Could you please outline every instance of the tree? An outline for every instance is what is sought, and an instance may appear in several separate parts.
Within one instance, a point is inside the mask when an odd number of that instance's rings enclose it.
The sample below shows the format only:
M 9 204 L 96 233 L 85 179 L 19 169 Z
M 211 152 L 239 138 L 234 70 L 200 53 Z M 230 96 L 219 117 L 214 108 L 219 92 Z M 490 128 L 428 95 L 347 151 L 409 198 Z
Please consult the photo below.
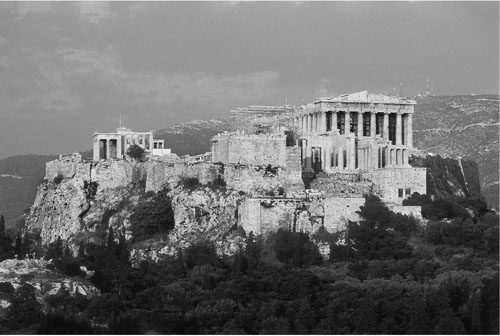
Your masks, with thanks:
M 143 158 L 144 154 L 145 153 L 143 148 L 138 145 L 134 144 L 135 145 L 132 145 L 127 149 L 126 154 L 133 159 L 139 161 Z
M 3 235 L 5 232 L 5 220 L 3 215 L 0 215 L 0 235 Z
M 8 309 L 5 324 L 12 330 L 19 330 L 36 324 L 42 320 L 43 316 L 40 304 L 36 300 L 34 287 L 26 283 L 17 289 L 11 301 L 11 305 Z

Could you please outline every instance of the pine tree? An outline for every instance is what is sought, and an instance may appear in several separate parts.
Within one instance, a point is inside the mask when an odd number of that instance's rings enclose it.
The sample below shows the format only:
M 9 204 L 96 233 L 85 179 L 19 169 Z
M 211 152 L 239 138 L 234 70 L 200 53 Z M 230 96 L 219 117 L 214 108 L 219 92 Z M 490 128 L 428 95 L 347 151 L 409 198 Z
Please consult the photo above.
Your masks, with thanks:
M 5 220 L 3 215 L 0 215 L 0 235 L 6 234 L 5 233 Z

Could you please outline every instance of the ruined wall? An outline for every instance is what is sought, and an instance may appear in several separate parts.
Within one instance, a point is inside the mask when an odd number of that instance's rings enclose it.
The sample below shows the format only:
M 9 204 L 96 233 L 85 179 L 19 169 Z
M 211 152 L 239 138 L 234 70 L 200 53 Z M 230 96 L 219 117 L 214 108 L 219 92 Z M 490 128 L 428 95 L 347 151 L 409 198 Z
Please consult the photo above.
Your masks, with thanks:
M 286 193 L 288 194 L 305 189 L 304 183 L 302 179 L 301 154 L 301 147 L 286 147 L 286 178 L 284 184 L 284 188 Z
M 336 197 L 326 198 L 324 202 L 324 227 L 330 232 L 345 230 L 348 220 L 354 221 L 358 221 L 360 218 L 356 212 L 360 210 L 360 207 L 364 205 L 365 201 L 364 197 L 354 197 L 350 198 Z
M 323 197 L 301 199 L 297 198 L 269 198 L 262 197 L 258 198 L 246 198 L 240 205 L 238 213 L 239 215 L 239 224 L 247 232 L 251 231 L 255 234 L 266 234 L 282 228 L 313 233 L 323 225 L 330 232 L 334 232 L 345 229 L 348 220 L 355 221 L 359 220 L 359 216 L 356 212 L 360 210 L 360 206 L 364 205 L 364 198 L 321 198 Z
M 401 204 L 404 198 L 408 197 L 406 189 L 409 189 L 411 195 L 415 192 L 422 194 L 426 193 L 426 168 L 384 168 L 382 169 L 375 169 L 361 174 L 363 178 L 371 179 L 375 186 L 379 189 L 381 194 L 385 201 Z M 403 196 L 399 197 L 399 190 L 403 189 Z
M 44 179 L 47 180 L 53 180 L 59 175 L 65 178 L 69 178 L 73 177 L 76 173 L 78 169 L 78 165 L 82 162 L 82 156 L 78 153 L 74 153 L 70 156 L 64 156 L 60 155 L 59 159 L 54 160 L 46 162 L 45 176 Z
M 284 187 L 287 176 L 285 169 L 279 167 L 268 169 L 268 165 L 253 165 L 249 166 L 243 165 L 224 165 L 224 180 L 226 183 L 227 187 L 253 194 L 262 194 L 266 191 L 279 189 Z
M 256 164 L 258 165 L 269 164 L 273 166 L 285 166 L 286 162 L 286 137 L 282 134 L 245 134 L 241 132 L 229 133 L 228 132 L 219 134 L 212 138 L 213 162 L 221 162 L 225 164 L 235 163 L 244 164 Z

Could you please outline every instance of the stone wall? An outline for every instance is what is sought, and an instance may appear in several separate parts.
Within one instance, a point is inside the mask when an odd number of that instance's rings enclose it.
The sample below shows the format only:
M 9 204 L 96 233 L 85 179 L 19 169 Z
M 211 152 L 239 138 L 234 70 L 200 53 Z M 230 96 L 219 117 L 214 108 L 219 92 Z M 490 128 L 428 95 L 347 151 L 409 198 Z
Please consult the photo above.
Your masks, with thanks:
M 326 198 L 324 202 L 324 227 L 330 232 L 345 230 L 348 220 L 354 221 L 358 221 L 360 218 L 356 212 L 360 210 L 360 207 L 364 205 L 365 201 L 364 197 L 354 197 L 350 198 L 336 197 Z
M 330 232 L 334 232 L 345 229 L 348 220 L 355 221 L 359 220 L 359 216 L 356 212 L 360 210 L 360 206 L 364 205 L 364 198 L 360 197 L 356 198 L 324 198 L 320 197 L 314 198 L 270 198 L 261 197 L 257 198 L 247 198 L 240 204 L 238 213 L 239 217 L 238 222 L 247 233 L 251 231 L 255 234 L 266 234 L 282 228 L 313 233 L 323 225 Z
M 78 153 L 74 153 L 70 156 L 64 156 L 60 155 L 59 159 L 51 161 L 46 162 L 45 179 L 51 181 L 59 175 L 65 178 L 69 178 L 73 177 L 76 173 L 78 169 L 78 165 L 82 163 L 82 156 Z
M 226 164 L 246 164 L 259 165 L 286 166 L 286 136 L 283 134 L 246 134 L 242 132 L 226 133 L 219 134 L 212 138 L 212 153 L 214 162 L 220 162 Z
M 415 192 L 422 194 L 426 194 L 426 168 L 384 168 L 382 169 L 376 169 L 362 173 L 362 177 L 368 179 L 372 180 L 373 184 L 378 188 L 385 201 L 401 204 L 404 198 L 408 197 Z M 403 193 L 401 198 L 399 194 L 401 188 Z M 406 194 L 409 190 L 410 195 Z

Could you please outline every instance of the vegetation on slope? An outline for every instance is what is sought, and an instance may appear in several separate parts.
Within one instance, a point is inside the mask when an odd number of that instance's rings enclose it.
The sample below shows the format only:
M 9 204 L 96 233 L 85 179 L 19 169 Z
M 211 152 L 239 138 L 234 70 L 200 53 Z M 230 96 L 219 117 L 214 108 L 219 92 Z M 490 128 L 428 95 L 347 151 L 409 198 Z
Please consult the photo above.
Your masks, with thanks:
M 411 218 L 392 213 L 375 196 L 369 196 L 359 213 L 362 219 L 359 223 L 350 222 L 345 232 L 331 234 L 323 230 L 312 237 L 302 232 L 279 231 L 266 237 L 247 235 L 245 248 L 232 257 L 219 257 L 210 243 L 200 242 L 190 246 L 176 256 L 156 262 L 144 262 L 133 267 L 128 260 L 128 248 L 123 236 L 116 236 L 110 229 L 106 244 L 81 246 L 78 257 L 72 257 L 61 247 L 54 246 L 52 254 L 60 271 L 79 277 L 84 275 L 72 273 L 73 265 L 84 266 L 95 272 L 91 282 L 103 292 L 101 296 L 90 299 L 83 297 L 72 298 L 62 294 L 49 303 L 48 313 L 41 313 L 41 308 L 32 297 L 32 288 L 0 290 L 25 299 L 14 301 L 0 316 L 3 333 L 73 333 L 76 329 L 83 333 L 159 333 L 166 334 L 265 333 L 269 334 L 310 333 L 432 334 L 449 333 L 498 334 L 498 239 L 498 216 L 493 213 L 471 214 L 465 219 L 434 220 L 424 229 Z M 330 259 L 323 262 L 313 241 L 327 242 L 330 246 Z M 160 192 L 145 213 L 158 214 L 159 208 L 165 207 L 165 199 Z M 37 319 L 31 319 L 24 313 L 15 314 L 24 309 Z M 144 221 L 156 223 L 153 216 Z

